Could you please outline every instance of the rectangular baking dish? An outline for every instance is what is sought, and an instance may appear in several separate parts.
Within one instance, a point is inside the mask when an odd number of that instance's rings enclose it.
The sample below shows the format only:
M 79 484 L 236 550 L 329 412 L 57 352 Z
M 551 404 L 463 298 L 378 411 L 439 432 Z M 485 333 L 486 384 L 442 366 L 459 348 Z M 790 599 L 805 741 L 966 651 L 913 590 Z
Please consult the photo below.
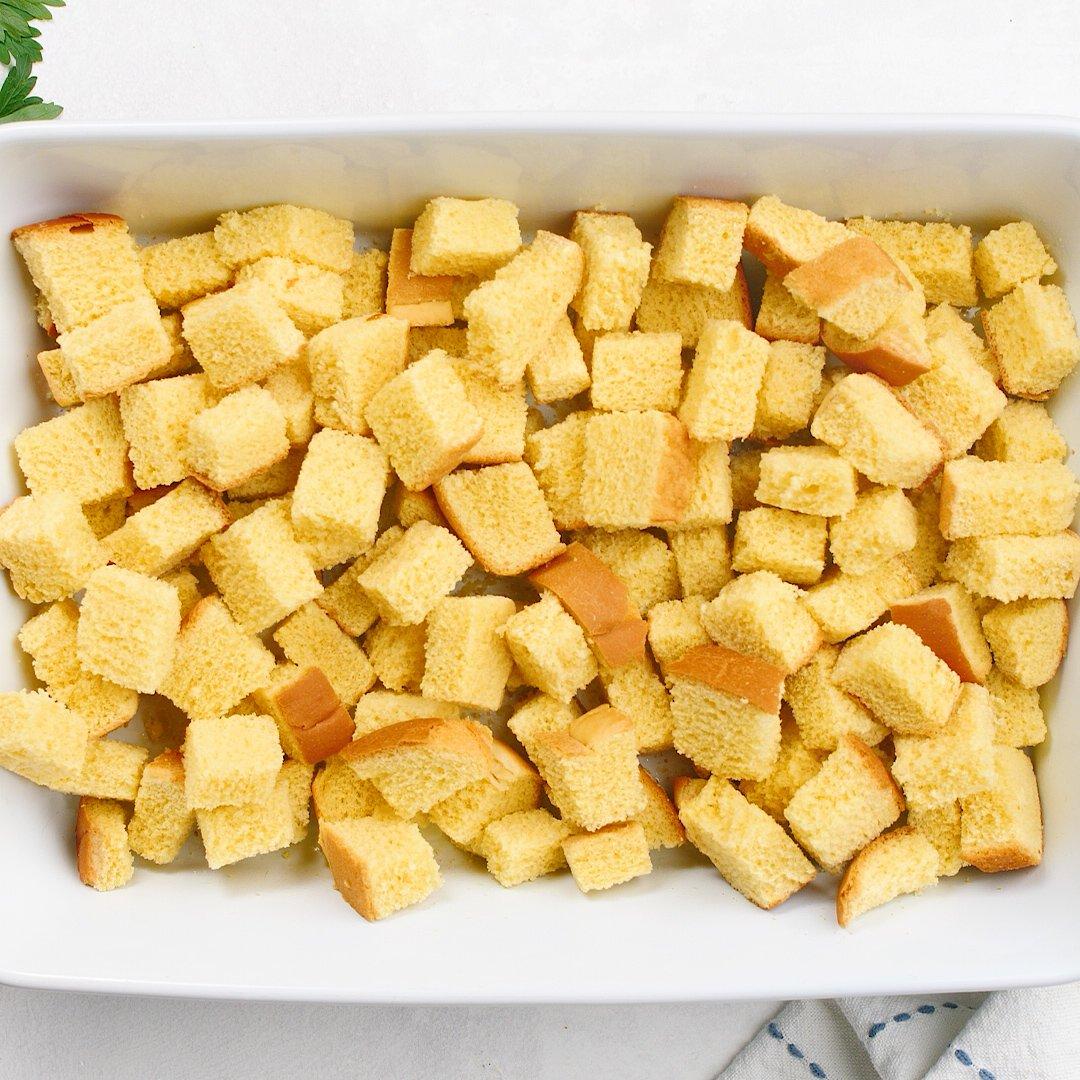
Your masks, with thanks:
M 661 853 L 653 875 L 598 896 L 583 897 L 566 874 L 507 891 L 447 847 L 438 848 L 446 883 L 428 903 L 376 925 L 363 922 L 335 894 L 318 853 L 309 845 L 212 873 L 193 855 L 184 866 L 138 870 L 129 888 L 102 895 L 80 885 L 73 868 L 73 801 L 0 772 L 0 981 L 26 986 L 182 996 L 356 1002 L 630 1002 L 958 991 L 1080 979 L 1080 932 L 1074 910 L 1080 890 L 1080 729 L 1069 701 L 1080 691 L 1080 650 L 1075 650 L 1046 698 L 1051 736 L 1037 754 L 1046 825 L 1046 861 L 1036 870 L 997 876 L 968 872 L 839 930 L 822 881 L 772 912 L 758 911 L 686 852 Z M 141 235 L 173 234 L 208 226 L 222 209 L 281 201 L 318 206 L 353 220 L 360 232 L 381 240 L 433 195 L 497 195 L 519 203 L 525 226 L 565 229 L 571 209 L 597 205 L 631 212 L 652 236 L 671 195 L 684 191 L 747 198 L 767 191 L 835 217 L 867 213 L 994 224 L 1020 216 L 1033 220 L 1061 266 L 1075 308 L 1080 296 L 1068 274 L 1080 264 L 1080 123 L 1065 118 L 665 117 L 475 117 L 377 118 L 335 123 L 191 125 L 17 125 L 0 129 L 0 236 L 26 222 L 84 209 L 121 213 Z M 47 412 L 33 355 L 45 342 L 35 324 L 28 281 L 11 247 L 0 242 L 1 445 Z M 27 611 L 4 583 L 0 590 L 0 672 L 5 690 L 26 685 L 29 672 L 13 638 Z M 1080 443 L 1080 396 L 1073 385 L 1055 403 L 1055 415 L 1073 445 Z M 3 502 L 21 491 L 11 450 L 0 483 Z

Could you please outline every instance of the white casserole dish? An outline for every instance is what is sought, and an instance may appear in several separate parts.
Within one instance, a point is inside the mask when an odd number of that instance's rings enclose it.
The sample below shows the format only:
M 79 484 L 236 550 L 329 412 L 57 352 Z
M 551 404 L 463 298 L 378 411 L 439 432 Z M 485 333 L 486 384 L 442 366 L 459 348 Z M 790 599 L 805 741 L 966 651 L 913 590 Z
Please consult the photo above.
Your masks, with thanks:
M 567 874 L 508 891 L 443 847 L 444 886 L 424 905 L 375 925 L 362 921 L 335 894 L 318 852 L 307 846 L 212 872 L 192 856 L 189 869 L 140 867 L 128 888 L 102 895 L 80 885 L 73 867 L 73 801 L 0 772 L 0 981 L 27 986 L 167 995 L 364 1002 L 615 1002 L 960 991 L 1080 979 L 1080 932 L 1073 905 L 1080 894 L 1080 801 L 1075 794 L 1080 732 L 1068 702 L 1080 688 L 1080 649 L 1069 654 L 1057 685 L 1044 694 L 1052 734 L 1037 756 L 1046 827 L 1046 860 L 1038 869 L 996 876 L 967 871 L 922 895 L 898 901 L 840 930 L 825 877 L 773 912 L 761 912 L 733 892 L 710 867 L 680 852 L 659 854 L 654 874 L 599 896 L 583 897 Z M 570 209 L 598 204 L 630 212 L 652 231 L 671 196 L 682 191 L 741 197 L 770 192 L 829 215 L 949 216 L 958 221 L 993 224 L 1020 216 L 1033 220 L 1066 273 L 1080 266 L 1080 121 L 1024 118 L 720 118 L 671 115 L 645 118 L 472 117 L 378 118 L 338 123 L 191 125 L 18 125 L 0 129 L 0 329 L 6 359 L 0 374 L 1 445 L 46 412 L 34 355 L 42 345 L 27 279 L 5 236 L 18 224 L 79 210 L 122 213 L 140 234 L 177 233 L 207 226 L 222 209 L 279 201 L 319 206 L 355 221 L 359 231 L 379 238 L 436 194 L 504 196 L 522 205 L 524 225 L 566 228 Z M 27 610 L 4 584 L 0 597 L 0 672 L 3 690 L 27 685 L 28 669 L 14 639 Z M 1080 395 L 1069 385 L 1054 413 L 1073 446 L 1080 442 Z M 0 477 L 2 502 L 21 492 L 11 451 Z M 1076 309 L 1080 292 L 1065 279 Z

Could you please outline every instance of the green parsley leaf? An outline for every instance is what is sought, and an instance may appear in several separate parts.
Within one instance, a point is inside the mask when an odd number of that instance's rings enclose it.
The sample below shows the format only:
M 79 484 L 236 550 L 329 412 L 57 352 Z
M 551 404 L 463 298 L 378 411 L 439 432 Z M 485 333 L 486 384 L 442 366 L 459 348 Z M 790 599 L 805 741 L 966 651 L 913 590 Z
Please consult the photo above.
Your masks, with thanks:
M 0 88 L 0 123 L 56 118 L 62 110 L 56 104 L 44 102 L 40 97 L 31 95 L 37 79 L 31 74 L 32 65 L 41 59 L 40 31 L 32 22 L 52 19 L 51 7 L 64 7 L 64 0 L 0 0 L 0 64 L 10 65 Z

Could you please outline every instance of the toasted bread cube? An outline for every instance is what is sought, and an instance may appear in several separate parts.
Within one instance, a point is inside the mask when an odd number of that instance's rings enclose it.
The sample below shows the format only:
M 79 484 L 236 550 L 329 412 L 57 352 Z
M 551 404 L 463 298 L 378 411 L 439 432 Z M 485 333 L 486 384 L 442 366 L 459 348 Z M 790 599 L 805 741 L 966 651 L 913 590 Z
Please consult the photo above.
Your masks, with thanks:
M 987 343 L 999 367 L 1004 390 L 1014 396 L 1041 399 L 1054 392 L 1080 359 L 1080 343 L 1070 305 L 1063 291 L 1055 285 L 1041 285 L 1035 280 L 1021 284 L 996 304 L 982 313 L 982 324 Z
M 118 566 L 107 566 L 96 570 L 87 580 L 77 631 L 78 661 L 88 670 L 119 685 L 144 693 L 155 693 L 171 668 L 180 624 L 180 607 L 178 594 L 172 585 Z
M 316 598 L 316 602 L 335 620 L 348 635 L 358 637 L 371 627 L 379 617 L 379 612 L 360 584 L 359 577 L 370 564 L 383 554 L 404 535 L 404 530 L 393 525 L 383 532 L 368 551 L 358 557 Z
M 974 255 L 974 266 L 983 294 L 989 299 L 996 299 L 1028 280 L 1037 282 L 1042 278 L 1056 273 L 1058 268 L 1032 224 L 1026 220 L 1006 224 L 989 232 L 977 246 Z
M 1039 865 L 1043 850 L 1042 817 L 1038 787 L 1030 758 L 1020 749 L 1000 746 L 995 748 L 995 778 L 990 787 L 961 801 L 961 855 L 964 861 L 985 872 L 998 872 Z
M 111 397 L 88 402 L 60 415 L 25 429 L 12 442 L 30 493 L 36 495 L 62 491 L 74 496 L 82 503 L 101 502 L 130 494 L 132 489 L 127 447 L 116 399 Z
M 684 596 L 698 595 L 704 599 L 713 599 L 732 577 L 731 554 L 726 526 L 718 525 L 692 529 L 668 530 L 668 541 L 674 557 L 679 585 Z
M 961 834 L 961 815 L 959 801 L 931 808 L 909 807 L 907 819 L 908 825 L 914 828 L 931 843 L 937 857 L 937 872 L 940 877 L 953 876 L 964 866 L 960 852 Z
M 583 527 L 585 523 L 581 506 L 581 490 L 585 451 L 585 437 L 586 425 L 594 414 L 586 410 L 572 413 L 558 423 L 530 434 L 526 439 L 525 457 L 542 489 L 556 527 L 560 529 L 575 529 Z
M 997 419 L 993 421 L 975 445 L 974 452 L 984 460 L 1010 462 L 1064 462 L 1069 455 L 1069 448 L 1062 434 L 1043 405 L 1036 402 L 1015 400 L 1008 403 Z
M 210 809 L 200 809 L 195 812 L 197 827 L 203 843 L 209 868 L 216 869 L 258 855 L 280 850 L 294 842 L 295 818 L 287 775 L 280 769 L 269 795 L 256 802 L 220 805 Z
M 45 494 L 16 498 L 0 515 L 0 563 L 10 571 L 13 588 L 18 595 L 34 603 L 64 599 L 82 588 L 93 571 L 108 562 L 108 552 L 94 534 L 76 498 L 60 490 Z
M 352 740 L 355 724 L 322 669 L 312 666 L 301 668 L 290 665 L 280 665 L 273 673 L 268 683 L 254 693 L 254 704 L 262 714 L 270 716 L 276 724 L 281 745 L 287 757 L 305 764 L 314 764 L 335 754 Z
M 304 343 L 304 335 L 295 326 L 269 286 L 260 281 L 248 281 L 221 292 L 194 301 L 183 308 L 183 335 L 214 388 L 227 392 L 263 379 L 279 366 L 295 359 Z
M 511 259 L 522 243 L 518 221 L 518 209 L 513 203 L 499 199 L 468 199 L 437 197 L 427 203 L 413 226 L 410 265 L 414 273 L 427 276 L 446 275 L 468 275 L 487 276 Z
M 742 253 L 743 237 L 750 208 L 742 203 L 729 200 L 688 196 L 677 196 L 665 221 L 656 259 L 656 274 L 661 280 L 726 290 L 732 286 Z
M 712 777 L 693 793 L 689 790 L 677 802 L 688 839 L 714 864 L 724 880 L 753 903 L 765 910 L 775 907 L 814 878 L 815 869 L 779 824 L 758 807 L 753 805 L 725 779 Z
M 962 586 L 954 582 L 946 582 L 927 589 L 891 605 L 890 612 L 893 622 L 907 626 L 965 682 L 983 683 L 991 669 L 991 655 L 971 596 Z
M 764 374 L 757 398 L 755 421 L 751 435 L 758 439 L 783 439 L 809 426 L 821 385 L 821 375 L 825 360 L 825 351 L 820 347 L 781 340 L 770 343 Z
M 344 271 L 343 305 L 342 316 L 345 320 L 382 313 L 385 307 L 386 284 L 388 257 L 386 252 L 373 248 L 360 252 L 354 252 L 349 267 Z
M 902 303 L 876 332 L 864 338 L 846 333 L 831 323 L 826 323 L 822 335 L 823 344 L 852 371 L 875 375 L 892 386 L 903 387 L 933 369 L 935 357 L 928 343 L 927 327 L 920 310 L 911 311 L 907 303 Z
M 590 392 L 593 408 L 606 411 L 658 410 L 673 412 L 679 407 L 683 375 L 680 336 L 674 333 L 652 334 L 634 333 L 608 333 L 599 337 L 594 345 L 591 369 L 592 384 Z
M 876 838 L 858 853 L 845 870 L 836 898 L 837 922 L 846 927 L 855 918 L 902 895 L 918 892 L 938 881 L 939 855 L 929 839 L 912 826 L 903 826 Z
M 749 331 L 753 323 L 748 285 L 744 272 L 739 264 L 732 287 L 724 291 L 705 286 L 680 284 L 661 280 L 654 271 L 645 286 L 636 315 L 636 327 L 643 332 L 658 333 L 674 332 L 681 336 L 684 348 L 696 348 L 706 325 L 711 321 L 736 321 Z
M 389 315 L 404 320 L 412 326 L 449 326 L 454 322 L 453 293 L 456 279 L 446 276 L 425 276 L 411 269 L 412 251 L 412 230 L 394 228 L 387 269 L 386 310 Z
M 895 556 L 914 548 L 917 537 L 917 516 L 914 506 L 899 488 L 877 488 L 858 496 L 852 509 L 829 523 L 829 541 L 832 558 L 841 571 L 851 574 L 867 574 Z
M 629 593 L 630 601 L 643 617 L 658 602 L 678 598 L 680 590 L 675 558 L 671 550 L 664 541 L 649 533 L 628 529 L 617 531 L 590 530 L 577 534 L 575 539 L 593 553 L 623 581 Z
M 879 720 L 900 734 L 931 735 L 943 727 L 951 714 L 961 687 L 959 676 L 951 669 L 908 627 L 898 624 L 885 624 L 867 632 L 844 646 L 833 672 L 833 678 L 839 687 L 860 699 Z
M 375 682 L 374 669 L 358 644 L 344 633 L 338 625 L 318 606 L 310 602 L 301 606 L 274 631 L 273 638 L 289 660 L 301 667 L 316 667 L 320 668 L 345 706 L 351 708 Z
M 685 395 L 677 414 L 693 438 L 703 440 L 729 440 L 749 436 L 753 430 L 757 407 L 757 400 L 769 357 L 769 345 L 737 322 L 713 320 L 705 324 L 698 341 L 693 364 L 687 379 Z
M 138 253 L 147 287 L 161 308 L 167 310 L 178 310 L 191 301 L 207 294 L 227 288 L 232 282 L 232 269 L 219 257 L 213 232 L 204 232 L 169 240 L 143 248 Z
M 943 452 L 940 440 L 900 403 L 884 382 L 870 375 L 852 374 L 843 378 L 826 394 L 811 423 L 811 434 L 836 450 L 860 472 L 875 483 L 905 487 L 917 487 L 941 464 Z
M 515 612 L 514 602 L 505 596 L 470 596 L 466 597 L 447 597 L 436 604 L 428 617 L 425 662 L 421 691 L 426 697 L 453 702 L 466 707 L 494 710 L 500 707 L 511 667 L 511 656 L 503 637 L 503 628 Z
M 1046 739 L 1047 729 L 1037 689 L 1024 687 L 1010 679 L 994 667 L 987 677 L 985 685 L 990 695 L 993 708 L 995 725 L 994 740 L 997 744 L 1015 747 L 1038 745 Z
M 779 752 L 768 775 L 760 780 L 742 779 L 737 785 L 740 792 L 748 801 L 762 809 L 781 825 L 785 823 L 783 812 L 794 793 L 819 770 L 825 754 L 808 748 L 801 738 L 798 727 L 789 715 L 782 715 Z
M 584 256 L 584 271 L 579 292 L 572 302 L 583 327 L 590 331 L 627 331 L 640 301 L 649 273 L 651 246 L 643 241 L 640 231 L 627 214 L 596 211 L 577 211 L 574 216 L 570 239 L 580 247 Z
M 191 610 L 182 623 L 172 668 L 158 690 L 192 718 L 209 719 L 225 715 L 244 698 L 265 683 L 274 665 L 274 657 L 255 636 L 245 633 L 229 614 L 220 598 L 213 596 L 200 600 Z
M 276 623 L 319 594 L 323 589 L 315 575 L 309 558 L 295 537 L 286 506 L 279 502 L 271 502 L 258 509 L 210 540 L 203 550 L 203 562 L 233 616 L 245 631 L 257 634 Z
M 767 195 L 759 198 L 751 207 L 746 227 L 744 243 L 746 249 L 758 258 L 772 274 L 782 277 L 795 268 L 819 256 L 853 235 L 842 223 L 830 221 L 811 211 L 787 205 L 774 195 Z
M 189 809 L 211 809 L 218 806 L 265 802 L 273 792 L 283 760 L 276 727 L 271 717 L 256 714 L 193 719 L 187 729 L 184 746 L 185 800 Z
M 471 564 L 471 558 L 454 535 L 447 530 L 420 520 L 409 528 L 405 533 L 362 572 L 358 580 L 383 618 L 400 626 L 423 622 L 437 602 L 454 588 Z
M 803 607 L 810 613 L 821 629 L 824 640 L 836 644 L 864 630 L 876 621 L 895 603 L 919 591 L 923 583 L 907 561 L 907 554 L 893 558 L 865 574 L 857 575 L 831 571 L 817 584 L 808 588 L 800 599 Z
M 927 302 L 933 304 L 945 302 L 960 307 L 971 307 L 978 303 L 973 262 L 971 230 L 967 225 L 954 225 L 944 222 L 879 221 L 864 217 L 847 220 L 847 228 L 872 240 L 894 259 L 900 260 L 909 267 L 925 292 Z
M 649 659 L 641 658 L 613 669 L 601 666 L 600 677 L 608 704 L 632 719 L 639 753 L 653 753 L 672 748 L 674 723 L 670 696 Z
M 142 772 L 134 804 L 134 812 L 128 825 L 128 839 L 133 852 L 156 864 L 165 865 L 173 861 L 194 829 L 195 814 L 186 804 L 184 763 L 180 751 L 170 748 L 147 763 Z
M 1062 599 L 1023 599 L 997 606 L 983 616 L 982 627 L 993 654 L 994 663 L 1003 675 L 1024 687 L 1035 688 L 1049 682 L 1057 672 L 1065 653 L 1069 625 L 1067 607 Z
M 755 504 L 762 503 L 803 514 L 831 517 L 847 514 L 856 504 L 857 487 L 855 469 L 846 459 L 828 446 L 783 446 L 766 450 L 758 459 L 758 480 L 754 495 Z
M 815 312 L 795 298 L 783 285 L 782 278 L 768 272 L 765 278 L 762 297 L 754 326 L 755 333 L 771 342 L 783 340 L 814 346 L 821 340 L 821 320 Z
M 689 446 L 690 457 L 693 463 L 693 478 L 690 499 L 680 520 L 668 526 L 669 530 L 686 530 L 723 525 L 731 521 L 733 512 L 732 479 L 727 443 L 721 442 L 702 442 L 691 438 Z
M 574 832 L 571 825 L 555 818 L 544 809 L 529 809 L 510 814 L 491 823 L 484 829 L 480 842 L 481 851 L 487 862 L 488 870 L 502 886 L 512 887 L 560 869 L 567 864 L 561 843 Z
M 131 879 L 134 870 L 132 854 L 128 840 L 124 808 L 115 800 L 82 797 L 78 806 L 75 829 L 76 859 L 79 877 L 82 883 L 100 891 L 106 891 L 123 886 Z
M 321 210 L 284 204 L 257 207 L 243 212 L 227 211 L 220 216 L 214 234 L 219 256 L 224 263 L 235 268 L 271 256 L 277 256 L 343 273 L 348 269 L 352 259 L 353 231 L 351 223 Z
M 52 698 L 44 690 L 0 693 L 0 765 L 38 784 L 55 787 L 67 777 L 81 773 L 87 756 L 90 724 L 86 716 L 70 709 Z
M 587 389 L 591 381 L 589 370 L 585 362 L 581 346 L 575 334 L 569 318 L 565 316 L 555 321 L 541 349 L 530 358 L 526 371 L 529 387 L 535 400 L 539 403 L 548 403 L 568 399 Z
M 499 386 L 478 376 L 463 358 L 453 360 L 453 366 L 462 384 L 467 401 L 480 416 L 483 424 L 483 433 L 480 439 L 466 451 L 463 462 L 467 464 L 497 464 L 520 460 L 524 456 L 527 407 L 524 382 L 508 388 Z
M 580 709 L 574 700 L 568 703 L 558 701 L 538 692 L 516 708 L 509 717 L 508 727 L 525 750 L 530 760 L 535 762 L 537 758 L 537 742 L 540 736 L 555 731 L 566 730 L 573 719 L 580 715 Z
M 285 417 L 273 396 L 262 387 L 246 387 L 223 397 L 220 401 L 199 413 L 189 422 L 187 436 L 187 460 L 190 472 L 214 490 L 221 491 L 237 487 L 285 457 L 289 451 Z
M 826 518 L 770 507 L 761 507 L 738 514 L 731 565 L 734 570 L 745 573 L 761 570 L 771 571 L 784 580 L 801 585 L 811 585 L 820 578 L 824 570 L 828 524 Z
M 597 665 L 580 626 L 551 594 L 544 594 L 538 603 L 527 606 L 507 619 L 502 628 L 507 648 L 526 682 L 557 700 L 568 701 L 597 676 Z
M 577 833 L 562 840 L 562 850 L 575 881 L 584 893 L 607 889 L 651 872 L 652 866 L 643 825 L 636 820 L 606 826 L 593 832 Z
M 668 665 L 696 646 L 709 644 L 710 640 L 701 622 L 702 597 L 688 594 L 685 599 L 662 602 L 651 608 L 648 614 L 648 644 L 654 658 L 666 675 Z
M 564 316 L 566 308 L 578 292 L 583 277 L 584 257 L 581 249 L 575 242 L 540 230 L 533 241 L 497 272 L 492 280 L 483 283 L 467 296 L 463 311 L 468 322 L 468 353 L 473 366 L 491 380 L 503 386 L 514 385 L 523 378 L 527 365 L 540 350 L 557 322 Z
M 462 718 L 462 711 L 459 706 L 447 702 L 426 698 L 414 693 L 399 693 L 382 690 L 372 690 L 362 696 L 354 711 L 355 739 L 386 726 L 407 720 L 434 718 L 457 720 Z
M 1071 530 L 1044 536 L 997 536 L 964 538 L 952 544 L 945 562 L 945 573 L 974 593 L 1004 602 L 1025 598 L 1070 598 L 1075 594 L 1080 578 L 1080 538 Z
M 701 609 L 703 625 L 715 642 L 737 652 L 754 656 L 787 672 L 797 671 L 813 654 L 821 643 L 821 633 L 815 621 L 799 604 L 800 590 L 769 571 L 756 571 L 735 578 Z
M 392 691 L 419 690 L 424 673 L 427 632 L 425 624 L 398 626 L 380 620 L 364 635 L 364 649 L 381 685 Z
M 298 330 L 308 337 L 333 324 L 341 321 L 343 314 L 343 276 L 339 273 L 277 256 L 270 256 L 244 266 L 239 270 L 236 279 L 238 285 L 250 282 L 260 282 L 266 285 Z

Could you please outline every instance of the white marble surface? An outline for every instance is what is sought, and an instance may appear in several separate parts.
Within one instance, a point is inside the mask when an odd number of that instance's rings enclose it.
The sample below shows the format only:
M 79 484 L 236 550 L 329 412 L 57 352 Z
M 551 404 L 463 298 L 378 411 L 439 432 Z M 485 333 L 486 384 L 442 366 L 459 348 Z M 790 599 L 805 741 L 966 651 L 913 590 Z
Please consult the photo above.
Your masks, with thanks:
M 1080 31 L 1080 9 L 1068 0 L 1044 0 L 1037 13 L 1013 0 L 896 3 L 668 0 L 593 0 L 587 6 L 567 0 L 462 0 L 300 4 L 292 0 L 144 0 L 140 4 L 71 0 L 43 34 L 46 58 L 37 70 L 41 95 L 64 105 L 67 120 L 297 118 L 397 112 L 541 109 L 838 112 L 885 111 L 1063 113 L 1080 112 L 1080 71 L 1073 54 Z M 0 989 L 0 1077 L 142 1078 L 156 1076 L 272 1080 L 277 1077 L 496 1078 L 623 1080 L 712 1078 L 779 1003 L 775 1002 L 622 1007 L 393 1008 L 165 1001 Z

